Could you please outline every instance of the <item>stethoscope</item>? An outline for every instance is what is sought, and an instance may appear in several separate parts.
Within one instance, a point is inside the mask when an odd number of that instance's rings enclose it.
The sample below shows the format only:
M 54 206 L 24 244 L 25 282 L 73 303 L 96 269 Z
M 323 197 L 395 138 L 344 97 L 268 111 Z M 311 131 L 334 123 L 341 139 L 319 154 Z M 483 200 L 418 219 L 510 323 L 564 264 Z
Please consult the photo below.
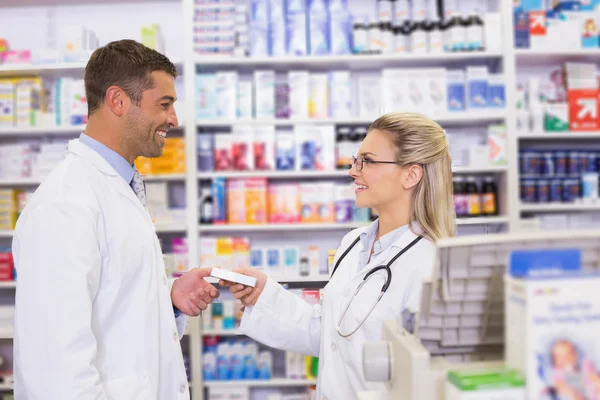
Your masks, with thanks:
M 342 313 L 336 325 L 336 330 L 341 337 L 348 337 L 354 334 L 362 325 L 371 313 L 391 284 L 392 274 L 390 267 L 397 259 L 422 239 L 422 235 L 418 237 L 402 249 L 385 265 L 378 266 L 372 269 L 364 276 L 363 280 L 359 285 Z M 386 280 L 376 301 L 367 314 L 353 331 L 347 334 L 341 333 L 341 324 L 352 302 L 360 290 L 371 276 L 379 270 L 384 270 L 387 274 Z M 341 256 L 336 263 L 331 276 L 334 275 L 341 262 L 345 257 L 360 240 L 360 236 L 359 235 L 350 246 Z

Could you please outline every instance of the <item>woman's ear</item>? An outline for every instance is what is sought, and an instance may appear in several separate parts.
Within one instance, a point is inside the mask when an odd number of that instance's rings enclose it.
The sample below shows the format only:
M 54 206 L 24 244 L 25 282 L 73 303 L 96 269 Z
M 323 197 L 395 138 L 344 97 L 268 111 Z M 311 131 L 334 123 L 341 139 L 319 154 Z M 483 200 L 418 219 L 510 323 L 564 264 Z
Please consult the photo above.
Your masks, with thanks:
M 404 189 L 409 190 L 415 187 L 419 183 L 422 178 L 423 174 L 423 166 L 416 164 L 412 164 L 407 167 L 406 172 L 404 183 Z

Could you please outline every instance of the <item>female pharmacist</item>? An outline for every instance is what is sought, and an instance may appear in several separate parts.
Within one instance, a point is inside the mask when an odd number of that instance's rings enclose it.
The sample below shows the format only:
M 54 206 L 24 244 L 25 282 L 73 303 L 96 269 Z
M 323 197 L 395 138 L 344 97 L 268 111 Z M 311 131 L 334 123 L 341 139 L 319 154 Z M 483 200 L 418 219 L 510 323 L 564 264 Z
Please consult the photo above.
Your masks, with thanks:
M 246 307 L 240 329 L 250 337 L 272 347 L 320 357 L 317 391 L 318 399 L 342 400 L 356 399 L 358 391 L 384 390 L 383 384 L 364 381 L 362 355 L 364 343 L 381 339 L 383 321 L 394 319 L 408 310 L 414 311 L 419 305 L 422 280 L 430 274 L 435 258 L 435 239 L 455 235 L 455 219 L 452 195 L 451 160 L 444 131 L 438 124 L 418 114 L 393 113 L 382 116 L 372 123 L 348 174 L 354 179 L 357 206 L 375 208 L 380 218 L 367 226 L 351 231 L 342 240 L 334 261 L 337 267 L 325 288 L 320 305 L 312 306 L 286 290 L 262 272 L 252 269 L 243 269 L 236 271 L 257 278 L 256 288 L 221 281 Z M 390 273 L 381 267 L 371 274 L 373 269 L 390 263 Z M 387 281 L 389 286 L 378 301 Z

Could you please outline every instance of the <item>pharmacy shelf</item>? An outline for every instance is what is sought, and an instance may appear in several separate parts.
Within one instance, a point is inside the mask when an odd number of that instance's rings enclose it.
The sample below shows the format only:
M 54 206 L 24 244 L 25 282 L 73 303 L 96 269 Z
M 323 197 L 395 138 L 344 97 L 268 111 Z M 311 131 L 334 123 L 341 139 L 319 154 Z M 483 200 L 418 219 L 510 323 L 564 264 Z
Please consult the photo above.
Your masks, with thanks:
M 155 227 L 156 232 L 159 233 L 165 234 L 172 233 L 183 233 L 187 232 L 187 227 L 183 224 L 157 224 Z
M 596 61 L 600 60 L 600 48 L 587 48 L 588 49 L 552 50 L 522 49 L 515 49 L 515 56 L 517 64 L 530 66 L 539 65 L 558 65 L 570 61 Z
M 526 133 L 522 133 L 518 136 L 520 140 L 559 140 L 582 139 L 591 139 L 596 140 L 600 139 L 600 131 L 586 131 L 582 132 L 544 132 Z
M 600 211 L 600 201 L 595 203 L 586 204 L 582 203 L 557 203 L 535 204 L 520 204 L 520 211 L 524 213 L 540 213 L 563 212 L 573 212 L 596 211 Z
M 242 232 L 273 232 L 296 231 L 316 231 L 339 230 L 349 230 L 365 226 L 365 223 L 297 223 L 285 224 L 231 224 L 215 225 L 201 224 L 199 228 L 200 233 Z M 508 217 L 500 216 L 484 217 L 463 218 L 457 219 L 457 225 L 474 225 L 497 224 L 503 224 L 508 223 Z
M 230 178 L 257 178 L 255 177 L 273 179 L 291 179 L 314 178 L 327 178 L 348 177 L 348 169 L 343 170 L 327 171 L 229 171 L 207 172 L 202 172 L 198 174 L 198 179 Z
M 483 217 L 461 218 L 457 219 L 457 225 L 465 226 L 472 225 L 494 225 L 505 224 L 509 222 L 508 217 L 502 216 L 495 216 L 491 217 Z
M 13 231 L 11 230 L 0 230 L 0 238 L 11 238 L 13 235 Z
M 241 336 L 244 334 L 238 329 L 208 329 L 202 331 L 202 335 L 205 336 Z
M 277 282 L 282 283 L 320 283 L 329 281 L 329 275 L 322 275 L 318 276 L 306 276 L 284 277 L 279 277 L 275 276 Z
M 316 380 L 295 379 L 276 378 L 268 380 L 241 380 L 219 381 L 205 381 L 203 386 L 210 388 L 242 387 L 295 387 L 310 386 L 318 384 Z
M 158 174 L 154 175 L 144 175 L 142 179 L 146 182 L 152 182 L 173 181 L 184 181 L 185 179 L 185 174 Z M 1 180 L 0 183 L 1 185 Z
M 333 178 L 348 177 L 348 169 L 343 170 L 327 171 L 229 171 L 207 172 L 202 172 L 198 174 L 198 178 L 206 180 L 218 178 L 255 178 L 280 179 L 326 178 Z M 460 174 L 493 173 L 499 173 L 508 171 L 508 166 L 484 166 L 480 167 L 470 166 L 458 166 L 452 168 L 453 173 Z
M 373 118 L 309 118 L 305 119 L 272 119 L 250 120 L 225 120 L 213 119 L 197 120 L 197 127 L 211 127 L 262 126 L 266 125 L 281 126 L 290 126 L 304 124 L 320 124 L 347 125 L 368 125 L 373 122 Z M 459 112 L 437 116 L 432 116 L 431 118 L 441 124 L 450 125 L 456 124 L 465 125 L 476 125 L 504 120 L 507 112 L 503 109 L 490 109 L 488 110 L 473 110 L 466 112 Z
M 0 391 L 6 392 L 7 391 L 13 391 L 13 385 L 11 384 L 7 384 L 3 383 L 1 384 L 0 385 Z
M 400 54 L 376 55 L 303 56 L 269 57 L 250 57 L 242 58 L 215 56 L 211 57 L 207 56 L 197 57 L 193 60 L 197 66 L 204 67 L 212 66 L 217 67 L 283 67 L 287 69 L 300 66 L 315 67 L 321 66 L 330 69 L 341 67 L 348 67 L 352 69 L 365 68 L 381 68 L 393 66 L 398 67 L 405 65 L 429 64 L 434 65 L 441 65 L 452 62 L 466 62 L 474 60 L 498 59 L 503 57 L 502 52 L 487 52 L 444 53 L 432 54 Z
M 14 331 L 0 331 L 0 339 L 6 340 L 9 339 L 14 339 Z
M 33 178 L 15 178 L 9 179 L 11 178 L 4 179 L 0 178 L 0 187 L 31 186 L 36 186 L 40 184 L 41 183 L 41 179 Z
M 508 171 L 508 166 L 454 166 L 451 171 L 455 174 L 470 174 L 491 173 L 503 173 Z
M 340 230 L 351 230 L 366 225 L 365 223 L 295 223 L 288 224 L 281 223 L 277 224 L 231 224 L 215 225 L 201 224 L 199 228 L 200 233 L 242 232 L 273 232 L 296 231 L 317 231 Z
M 9 289 L 16 288 L 16 281 L 0 281 L 0 289 Z
M 74 62 L 70 63 L 62 62 L 54 62 L 56 63 L 34 64 L 29 63 L 23 64 L 8 64 L 0 65 L 0 76 L 23 75 L 36 75 L 50 72 L 53 74 L 67 74 L 70 72 L 84 72 L 87 62 Z
M 72 126 L 50 127 L 34 127 L 4 128 L 0 127 L 0 137 L 4 136 L 15 137 L 34 137 L 50 135 L 77 135 L 85 130 L 85 125 L 74 125 Z

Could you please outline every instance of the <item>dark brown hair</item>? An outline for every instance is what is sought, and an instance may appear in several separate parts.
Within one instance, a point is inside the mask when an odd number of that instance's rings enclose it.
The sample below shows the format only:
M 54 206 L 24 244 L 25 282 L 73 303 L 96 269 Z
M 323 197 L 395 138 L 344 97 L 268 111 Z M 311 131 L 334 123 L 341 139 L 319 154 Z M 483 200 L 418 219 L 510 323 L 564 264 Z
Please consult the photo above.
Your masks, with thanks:
M 112 42 L 94 51 L 85 69 L 85 87 L 88 105 L 88 117 L 101 107 L 107 90 L 110 86 L 117 86 L 123 89 L 135 104 L 139 105 L 143 92 L 153 87 L 154 83 L 150 74 L 155 71 L 163 71 L 176 78 L 177 70 L 174 64 L 164 55 L 133 40 L 122 40 Z

